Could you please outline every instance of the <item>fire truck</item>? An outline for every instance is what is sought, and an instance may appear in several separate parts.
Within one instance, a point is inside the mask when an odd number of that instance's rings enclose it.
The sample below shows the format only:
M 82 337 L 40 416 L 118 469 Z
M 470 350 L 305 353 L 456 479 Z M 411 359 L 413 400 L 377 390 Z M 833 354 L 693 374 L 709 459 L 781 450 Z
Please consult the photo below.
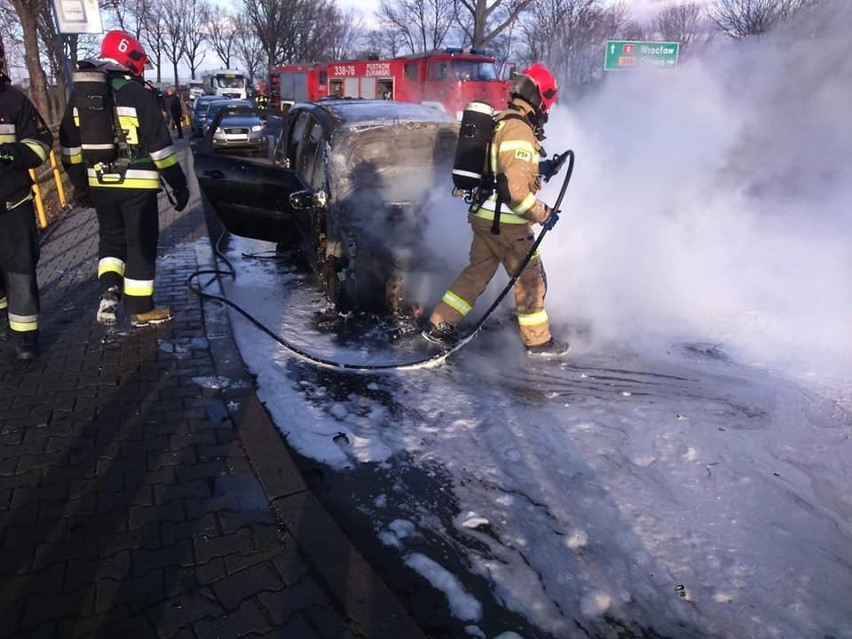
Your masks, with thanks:
M 502 108 L 506 102 L 510 81 L 507 76 L 515 65 L 504 65 L 503 74 L 498 74 L 495 58 L 480 51 L 453 48 L 429 53 L 386 59 L 353 60 L 336 62 L 271 66 L 269 80 L 271 109 L 280 110 L 296 102 L 314 101 L 330 97 L 349 98 L 382 99 L 428 104 L 439 107 L 460 119 L 462 111 L 468 103 L 475 100 L 485 102 L 496 108 Z

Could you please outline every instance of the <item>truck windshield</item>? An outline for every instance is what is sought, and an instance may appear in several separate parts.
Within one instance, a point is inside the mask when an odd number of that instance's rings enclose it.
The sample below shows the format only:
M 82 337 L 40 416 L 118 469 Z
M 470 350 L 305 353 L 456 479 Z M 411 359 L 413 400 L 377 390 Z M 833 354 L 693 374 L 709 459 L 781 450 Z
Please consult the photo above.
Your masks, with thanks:
M 245 78 L 241 77 L 229 76 L 218 76 L 218 83 L 219 87 L 224 88 L 245 88 Z
M 496 65 L 492 62 L 454 61 L 453 66 L 453 71 L 457 79 L 466 80 L 497 80 Z

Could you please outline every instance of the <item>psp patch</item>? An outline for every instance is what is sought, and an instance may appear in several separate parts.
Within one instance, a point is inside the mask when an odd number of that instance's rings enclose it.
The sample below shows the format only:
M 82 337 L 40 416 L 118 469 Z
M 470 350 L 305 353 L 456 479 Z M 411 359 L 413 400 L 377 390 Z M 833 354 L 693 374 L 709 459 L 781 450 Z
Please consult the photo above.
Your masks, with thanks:
M 516 149 L 514 155 L 515 159 L 521 160 L 527 162 L 531 162 L 533 156 L 529 151 L 522 149 Z

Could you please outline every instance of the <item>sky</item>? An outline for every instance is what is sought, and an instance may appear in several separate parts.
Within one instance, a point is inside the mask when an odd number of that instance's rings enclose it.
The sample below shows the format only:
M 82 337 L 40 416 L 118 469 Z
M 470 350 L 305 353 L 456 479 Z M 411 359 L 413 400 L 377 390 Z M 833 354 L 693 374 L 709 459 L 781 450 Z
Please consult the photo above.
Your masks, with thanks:
M 555 110 L 547 129 L 547 151 L 575 150 L 576 166 L 558 224 L 540 248 L 550 284 L 547 305 L 556 336 L 571 341 L 572 351 L 562 362 L 532 362 L 524 357 L 508 305 L 472 342 L 438 368 L 371 375 L 333 372 L 308 365 L 234 313 L 230 315 L 241 352 L 258 380 L 260 397 L 292 448 L 324 468 L 342 513 L 371 532 L 383 552 L 430 583 L 462 637 L 575 637 L 578 626 L 594 637 L 615 637 L 616 629 L 662 637 L 852 637 L 852 567 L 847 558 L 852 539 L 852 368 L 852 290 L 848 285 L 852 264 L 852 171 L 847 106 L 852 100 L 852 59 L 843 55 L 852 6 L 842 1 L 825 9 L 806 31 L 818 34 L 820 46 L 789 33 L 720 48 L 703 63 L 684 63 L 675 71 L 624 72 L 590 101 Z M 266 242 L 232 238 L 226 248 L 238 271 L 235 282 L 223 281 L 227 296 L 303 350 L 348 362 L 410 361 L 426 349 L 419 341 L 389 342 L 382 324 L 353 317 L 322 323 L 323 301 L 308 275 L 283 263 L 253 257 L 274 247 Z M 455 268 L 464 264 L 469 238 L 465 229 L 460 204 L 435 191 L 425 241 Z M 471 314 L 477 318 L 499 288 L 492 285 Z M 542 196 L 552 203 L 559 185 L 550 183 Z M 432 303 L 449 280 L 434 281 Z

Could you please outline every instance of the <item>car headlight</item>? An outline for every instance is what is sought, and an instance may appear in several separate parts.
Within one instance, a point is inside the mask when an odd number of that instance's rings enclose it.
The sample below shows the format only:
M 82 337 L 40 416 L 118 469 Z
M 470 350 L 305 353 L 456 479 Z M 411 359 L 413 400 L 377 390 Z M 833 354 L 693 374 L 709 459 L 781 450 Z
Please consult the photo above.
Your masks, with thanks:
M 256 125 L 252 126 L 251 131 L 254 132 L 258 132 L 263 131 L 265 127 L 261 124 L 262 125 Z

